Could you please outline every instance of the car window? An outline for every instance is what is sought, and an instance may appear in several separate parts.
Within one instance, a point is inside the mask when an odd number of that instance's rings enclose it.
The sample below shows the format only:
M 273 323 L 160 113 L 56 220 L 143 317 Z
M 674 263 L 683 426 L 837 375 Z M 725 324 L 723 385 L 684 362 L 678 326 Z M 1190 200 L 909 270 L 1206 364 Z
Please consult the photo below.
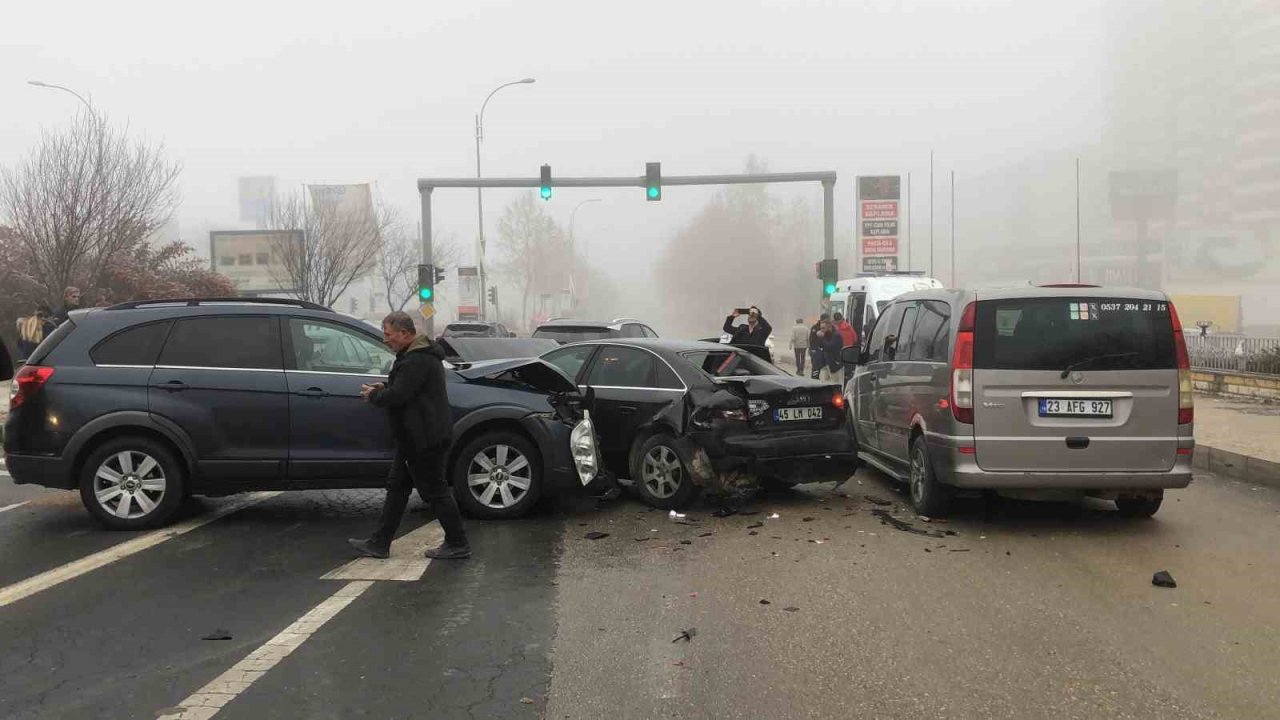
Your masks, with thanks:
M 914 333 L 918 311 L 918 303 L 911 303 L 904 311 L 899 333 L 899 340 L 896 346 L 893 359 L 900 360 L 905 360 L 909 358 L 911 341 Z
M 232 317 L 204 317 L 179 320 L 170 332 L 158 363 L 166 366 L 244 369 L 283 369 L 278 322 L 275 317 L 255 316 L 236 316 Z
M 655 363 L 657 371 L 657 387 L 665 389 L 684 389 L 684 384 L 671 367 L 665 362 L 659 361 Z
M 945 302 L 929 301 L 920 304 L 910 350 L 909 359 L 915 361 L 944 362 L 948 360 L 950 345 L 950 308 Z
M 785 375 L 784 371 L 747 352 L 737 352 L 730 350 L 716 351 L 697 351 L 681 353 L 681 358 L 702 371 L 713 377 L 752 376 Z
M 114 334 L 99 343 L 89 353 L 95 365 L 121 365 L 154 366 L 173 323 L 173 321 L 163 321 L 132 327 Z
M 640 338 L 645 336 L 639 324 L 631 323 L 627 323 L 622 326 L 621 331 L 621 336 L 627 338 Z
M 653 387 L 655 382 L 654 356 L 646 351 L 628 347 L 614 346 L 606 346 L 600 352 L 589 373 L 587 385 L 594 386 L 631 387 Z
M 294 367 L 301 371 L 342 373 L 368 375 L 386 375 L 394 361 L 395 355 L 382 344 L 352 329 L 329 323 L 294 318 L 289 321 L 290 335 L 294 358 Z
M 866 324 L 866 293 L 864 292 L 850 294 L 850 307 L 847 313 L 842 313 L 849 321 L 856 333 L 858 338 L 862 338 Z
M 1060 297 L 980 301 L 977 306 L 975 334 L 975 367 L 989 369 L 1052 370 L 1061 371 L 1078 363 L 1080 370 L 1170 369 L 1176 366 L 1172 325 L 1168 302 L 1125 298 L 1082 298 Z
M 650 338 L 657 338 L 660 336 L 653 329 L 644 325 L 640 325 L 641 329 L 645 337 Z
M 582 368 L 597 347 L 593 345 L 583 345 L 556 350 L 543 355 L 542 359 L 557 367 L 576 383 L 581 372 Z
M 868 362 L 871 363 L 893 359 L 893 350 L 896 346 L 897 340 L 897 335 L 904 307 L 901 303 L 890 307 L 883 311 L 875 324 L 868 348 Z M 886 348 L 891 351 L 886 358 Z

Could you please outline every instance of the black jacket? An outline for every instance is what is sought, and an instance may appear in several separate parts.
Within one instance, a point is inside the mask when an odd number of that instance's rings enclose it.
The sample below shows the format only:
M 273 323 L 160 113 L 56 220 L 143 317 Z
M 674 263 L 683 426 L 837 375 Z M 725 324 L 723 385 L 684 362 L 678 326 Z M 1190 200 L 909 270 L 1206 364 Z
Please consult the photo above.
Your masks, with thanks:
M 3 339 L 0 339 L 0 381 L 6 381 L 11 379 L 14 375 L 15 370 L 13 366 L 13 361 L 7 348 L 4 343 Z
M 452 422 L 443 364 L 444 354 L 440 347 L 420 335 L 408 348 L 398 354 L 389 375 L 386 386 L 371 393 L 368 399 L 375 407 L 387 408 L 399 451 L 412 455 L 439 448 L 452 441 Z
M 735 327 L 733 323 L 737 317 L 733 315 L 728 316 L 723 327 L 724 332 L 731 335 L 730 343 L 734 345 L 751 345 L 764 346 L 772 331 L 772 327 L 761 313 L 758 320 L 756 328 L 753 332 L 750 325 L 745 323 Z

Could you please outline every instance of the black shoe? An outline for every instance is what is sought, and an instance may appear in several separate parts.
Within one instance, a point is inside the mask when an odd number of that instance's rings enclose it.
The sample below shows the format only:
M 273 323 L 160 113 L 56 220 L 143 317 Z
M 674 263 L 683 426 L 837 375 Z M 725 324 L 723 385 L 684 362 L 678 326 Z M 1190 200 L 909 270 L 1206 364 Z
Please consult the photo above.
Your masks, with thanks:
M 389 556 L 389 545 L 382 545 L 373 540 L 353 539 L 347 540 L 350 546 L 362 555 L 373 558 L 382 559 L 387 559 Z
M 426 558 L 441 560 L 463 559 L 471 557 L 471 550 L 469 545 L 450 545 L 446 543 L 434 548 L 427 549 L 424 554 Z

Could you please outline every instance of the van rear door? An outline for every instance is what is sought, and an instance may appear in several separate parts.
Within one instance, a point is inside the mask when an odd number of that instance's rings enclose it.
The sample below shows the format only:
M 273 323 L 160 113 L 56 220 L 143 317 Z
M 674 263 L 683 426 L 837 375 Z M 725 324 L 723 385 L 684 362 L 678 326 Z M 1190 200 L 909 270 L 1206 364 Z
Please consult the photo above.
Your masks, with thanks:
M 1176 457 L 1179 401 L 1175 346 L 1168 302 L 1148 299 L 1063 296 L 982 300 L 977 303 L 974 355 L 974 424 L 977 463 L 989 471 L 1164 471 L 1172 468 Z

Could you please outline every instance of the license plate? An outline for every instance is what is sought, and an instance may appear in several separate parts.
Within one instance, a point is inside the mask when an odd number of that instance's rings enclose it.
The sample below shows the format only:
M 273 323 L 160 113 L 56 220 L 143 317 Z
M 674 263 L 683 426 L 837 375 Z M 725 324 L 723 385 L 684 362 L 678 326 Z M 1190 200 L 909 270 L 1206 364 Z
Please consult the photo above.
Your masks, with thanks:
M 823 417 L 823 408 L 815 406 L 813 407 L 781 408 L 774 410 L 774 418 L 776 422 L 813 420 L 821 420 Z
M 1039 403 L 1039 416 L 1044 417 L 1090 417 L 1109 418 L 1113 416 L 1112 400 L 1106 399 L 1066 399 L 1040 398 Z

